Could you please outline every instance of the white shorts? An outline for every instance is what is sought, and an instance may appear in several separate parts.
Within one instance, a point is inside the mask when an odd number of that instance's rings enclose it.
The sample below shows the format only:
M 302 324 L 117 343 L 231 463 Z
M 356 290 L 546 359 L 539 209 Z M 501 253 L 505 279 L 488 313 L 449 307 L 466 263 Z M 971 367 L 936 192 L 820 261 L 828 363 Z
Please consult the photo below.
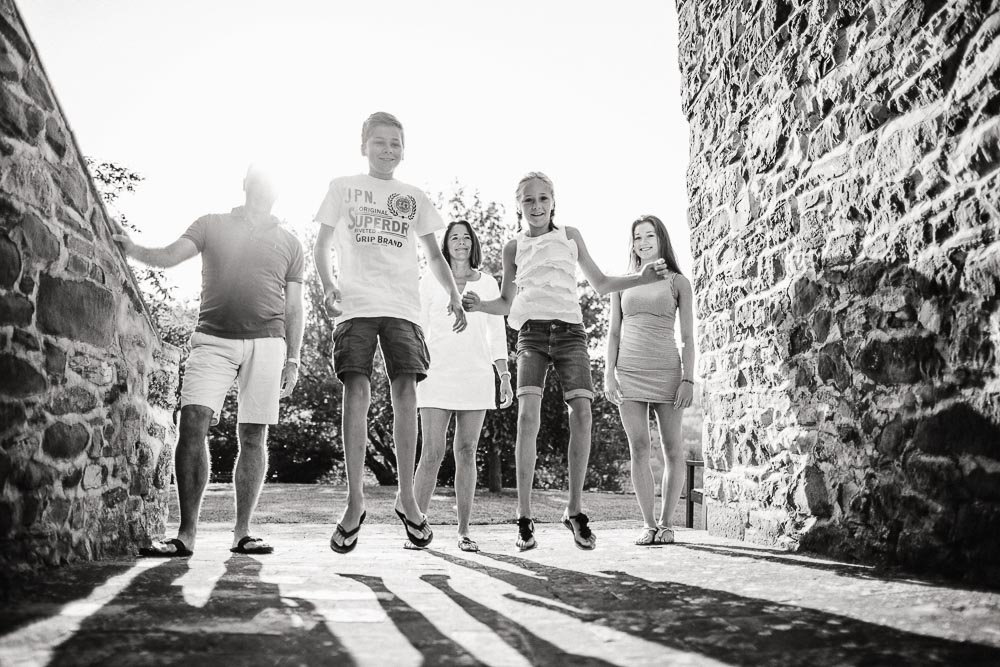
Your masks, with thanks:
M 274 424 L 278 422 L 280 386 L 286 347 L 284 338 L 227 339 L 196 331 L 191 337 L 191 351 L 186 362 L 181 395 L 181 407 L 192 404 L 208 407 L 214 411 L 213 424 L 217 421 L 226 396 L 234 381 L 238 383 L 238 423 L 255 424 Z

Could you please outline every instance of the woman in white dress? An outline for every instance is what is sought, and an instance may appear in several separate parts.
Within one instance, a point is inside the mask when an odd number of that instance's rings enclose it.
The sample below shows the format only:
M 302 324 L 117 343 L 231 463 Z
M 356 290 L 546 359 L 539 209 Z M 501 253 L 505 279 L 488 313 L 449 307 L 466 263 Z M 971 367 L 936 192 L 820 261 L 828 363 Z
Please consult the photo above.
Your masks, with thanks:
M 422 450 L 414 481 L 416 498 L 422 512 L 427 513 L 446 448 L 446 433 L 453 414 L 455 418 L 453 446 L 455 461 L 455 488 L 458 519 L 458 547 L 464 551 L 478 551 L 478 545 L 469 537 L 469 525 L 477 478 L 476 452 L 487 409 L 496 409 L 494 371 L 500 378 L 500 408 L 511 406 L 513 395 L 507 363 L 507 349 L 503 317 L 478 312 L 467 314 L 468 326 L 464 332 L 454 333 L 448 309 L 448 296 L 434 279 L 421 281 L 421 303 L 423 311 L 423 328 L 431 359 L 426 379 L 416 387 L 422 434 Z M 485 299 L 498 298 L 499 285 L 493 277 L 478 270 L 481 260 L 481 245 L 469 222 L 460 220 L 448 224 L 442 243 L 442 253 L 450 264 L 459 292 L 472 288 Z

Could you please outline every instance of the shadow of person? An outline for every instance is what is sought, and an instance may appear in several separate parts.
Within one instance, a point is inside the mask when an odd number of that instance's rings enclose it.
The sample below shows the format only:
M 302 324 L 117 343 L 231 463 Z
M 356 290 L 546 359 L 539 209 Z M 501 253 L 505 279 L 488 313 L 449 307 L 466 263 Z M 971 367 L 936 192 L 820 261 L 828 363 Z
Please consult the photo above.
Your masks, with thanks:
M 71 565 L 38 573 L 5 576 L 0 584 L 0 639 L 26 625 L 59 615 L 67 604 L 85 599 L 110 580 L 126 573 L 134 566 L 130 563 L 109 561 L 89 563 L 83 568 Z
M 549 566 L 505 554 L 480 552 L 481 559 L 469 560 L 433 550 L 425 551 L 452 564 L 468 568 L 514 587 L 521 595 L 507 592 L 506 597 L 610 628 L 668 646 L 737 665 L 778 664 L 830 665 L 835 664 L 1000 664 L 1000 648 L 918 634 L 841 615 L 675 582 L 654 582 L 613 570 L 598 575 Z M 521 568 L 532 575 L 514 572 L 487 564 L 485 558 Z
M 281 596 L 278 585 L 264 582 L 260 579 L 261 563 L 254 558 L 233 555 L 225 563 L 225 571 L 215 584 L 204 606 L 192 605 L 185 600 L 183 588 L 177 581 L 192 571 L 189 561 L 180 559 L 168 560 L 139 574 L 121 593 L 83 621 L 76 633 L 56 650 L 50 665 L 141 665 L 190 664 L 199 665 L 354 664 L 353 658 L 326 626 L 324 618 L 308 600 Z
M 359 582 L 372 590 L 384 610 L 396 627 L 409 643 L 421 653 L 426 665 L 477 665 L 482 663 L 459 644 L 443 633 L 423 615 L 387 588 L 382 578 L 368 575 L 354 574 L 343 574 L 339 576 Z
M 457 591 L 451 586 L 448 575 L 424 575 L 420 578 L 438 588 L 475 619 L 493 630 L 503 641 L 533 664 L 544 665 L 565 665 L 602 667 L 614 664 L 597 658 L 567 652 L 532 632 L 526 627 Z

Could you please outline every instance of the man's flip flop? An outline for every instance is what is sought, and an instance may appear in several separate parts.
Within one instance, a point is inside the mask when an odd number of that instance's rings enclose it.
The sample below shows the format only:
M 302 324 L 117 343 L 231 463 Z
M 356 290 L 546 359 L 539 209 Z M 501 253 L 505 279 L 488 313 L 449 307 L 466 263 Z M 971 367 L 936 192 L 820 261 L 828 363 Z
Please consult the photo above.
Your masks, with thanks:
M 422 548 L 428 546 L 431 542 L 433 538 L 433 533 L 429 528 L 426 518 L 419 524 L 413 522 L 408 519 L 403 512 L 396 509 L 394 511 L 403 523 L 408 539 L 416 546 Z M 411 532 L 411 526 L 414 530 L 421 531 L 428 530 L 429 534 L 426 538 L 422 538 L 416 533 Z
M 230 549 L 230 552 L 247 555 L 259 555 L 270 554 L 274 551 L 273 547 L 260 538 L 253 537 L 248 535 L 239 540 L 237 546 Z M 260 546 L 247 545 L 251 542 L 259 542 Z
M 187 548 L 185 544 L 178 538 L 174 538 L 169 540 L 161 541 L 158 544 L 162 547 L 172 546 L 174 551 L 166 551 L 162 549 L 157 549 L 152 545 L 148 547 L 144 547 L 139 550 L 140 556 L 150 558 L 174 558 L 189 557 L 193 555 L 193 552 Z
M 344 554 L 351 552 L 357 545 L 358 539 L 354 539 L 349 545 L 346 541 L 357 534 L 366 518 L 366 511 L 363 511 L 357 526 L 353 529 L 349 531 L 345 529 L 341 523 L 337 524 L 334 534 L 330 537 L 330 548 L 337 553 Z M 335 539 L 339 534 L 340 538 L 340 543 L 338 544 Z

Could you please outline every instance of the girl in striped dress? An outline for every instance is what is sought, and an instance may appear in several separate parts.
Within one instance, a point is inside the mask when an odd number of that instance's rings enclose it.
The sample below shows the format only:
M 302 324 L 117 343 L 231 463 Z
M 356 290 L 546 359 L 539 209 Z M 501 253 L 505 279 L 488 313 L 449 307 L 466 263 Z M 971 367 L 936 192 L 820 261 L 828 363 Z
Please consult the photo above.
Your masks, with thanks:
M 635 543 L 641 546 L 672 543 L 674 538 L 670 524 L 684 481 L 684 452 L 681 429 L 683 412 L 692 402 L 695 349 L 693 340 L 692 291 L 690 282 L 680 273 L 665 226 L 657 216 L 646 215 L 633 222 L 629 266 L 633 273 L 650 260 L 663 259 L 670 271 L 668 279 L 612 295 L 611 319 L 607 347 L 605 391 L 607 399 L 617 404 L 630 446 L 632 482 L 645 525 Z M 650 461 L 649 412 L 651 406 L 656 415 L 665 465 L 662 482 L 660 517 L 654 518 L 654 484 Z M 679 352 L 675 342 L 674 323 L 679 314 L 683 352 Z

